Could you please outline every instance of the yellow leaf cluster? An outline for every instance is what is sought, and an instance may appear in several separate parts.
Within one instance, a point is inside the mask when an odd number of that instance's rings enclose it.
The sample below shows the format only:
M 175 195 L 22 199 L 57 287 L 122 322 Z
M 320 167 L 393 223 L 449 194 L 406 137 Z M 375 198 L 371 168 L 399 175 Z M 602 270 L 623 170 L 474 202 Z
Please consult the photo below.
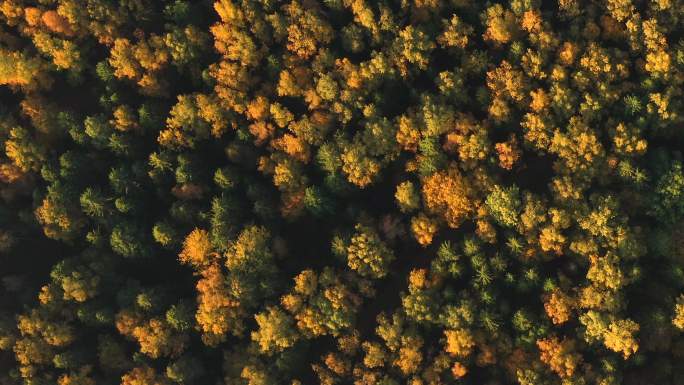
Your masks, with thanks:
M 444 218 L 449 226 L 453 228 L 458 228 L 463 221 L 472 213 L 474 208 L 470 197 L 472 193 L 471 189 L 467 182 L 455 168 L 451 168 L 447 171 L 441 171 L 433 174 L 425 179 L 423 182 L 422 192 L 424 201 L 429 211 Z
M 467 330 L 461 329 L 456 330 L 445 330 L 446 343 L 445 350 L 446 352 L 458 357 L 466 357 L 470 354 L 472 349 L 475 345 L 475 342 L 471 334 Z
M 185 238 L 182 251 L 179 255 L 179 260 L 183 263 L 190 264 L 197 267 L 205 265 L 210 262 L 210 258 L 212 253 L 212 247 L 210 241 L 208 232 L 205 230 L 196 228 Z
M 548 365 L 548 367 L 562 378 L 572 377 L 582 360 L 581 356 L 575 352 L 573 341 L 565 339 L 559 340 L 556 336 L 548 339 L 541 339 L 537 341 L 537 346 L 540 351 L 540 360 Z

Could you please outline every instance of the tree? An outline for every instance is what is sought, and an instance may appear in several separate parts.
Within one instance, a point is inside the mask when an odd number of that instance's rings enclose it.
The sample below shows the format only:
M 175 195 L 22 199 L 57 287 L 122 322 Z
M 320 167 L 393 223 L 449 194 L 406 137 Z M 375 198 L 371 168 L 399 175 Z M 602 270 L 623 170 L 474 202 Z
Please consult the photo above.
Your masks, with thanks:
M 453 228 L 457 228 L 466 219 L 473 209 L 472 202 L 470 197 L 473 193 L 468 183 L 455 168 L 448 169 L 450 170 L 438 172 L 426 178 L 423 182 L 422 192 L 425 205 L 430 212 L 445 219 L 448 225 Z
M 297 0 L 287 5 L 286 10 L 291 22 L 287 28 L 287 49 L 301 58 L 306 59 L 313 55 L 319 47 L 328 44 L 333 38 L 333 30 L 325 20 L 320 17 L 314 8 L 304 8 Z
M 617 320 L 610 323 L 606 332 L 603 337 L 605 346 L 614 351 L 623 354 L 625 360 L 638 351 L 639 346 L 634 334 L 639 331 L 640 327 L 637 323 L 628 319 L 623 320 Z
M 462 49 L 468 46 L 469 38 L 473 33 L 473 27 L 467 24 L 460 19 L 455 13 L 449 21 L 443 20 L 443 33 L 439 36 L 437 40 L 440 45 L 444 47 L 456 47 Z
M 33 35 L 33 44 L 39 51 L 45 55 L 52 57 L 52 61 L 56 67 L 67 70 L 71 70 L 76 72 L 80 72 L 82 68 L 82 62 L 81 55 L 76 45 L 72 41 L 56 38 L 46 33 L 39 32 Z
M 170 55 L 162 37 L 153 34 L 147 39 L 143 39 L 134 44 L 130 40 L 123 38 L 118 38 L 114 40 L 113 46 L 110 52 L 109 63 L 114 69 L 114 74 L 117 78 L 129 79 L 136 82 L 141 89 L 142 93 L 147 95 L 156 96 L 163 95 L 166 91 L 167 84 L 158 76 L 158 72 L 165 68 L 169 60 Z
M 173 29 L 164 36 L 164 45 L 169 51 L 173 64 L 181 67 L 193 64 L 201 60 L 202 56 L 209 46 L 208 42 L 209 38 L 208 34 L 193 25 L 189 25 L 183 29 L 178 27 Z
M 218 23 L 211 27 L 211 32 L 214 37 L 214 45 L 217 51 L 229 60 L 237 62 L 244 66 L 252 66 L 256 65 L 263 54 L 260 50 L 253 38 L 245 27 L 246 19 L 242 12 L 236 12 L 232 9 L 235 5 L 225 2 L 216 2 L 215 8 L 221 19 L 222 23 Z
M 193 325 L 193 315 L 194 309 L 188 301 L 182 300 L 177 304 L 168 309 L 166 313 L 165 318 L 169 325 L 178 331 L 188 331 Z
M 347 175 L 347 179 L 352 183 L 362 188 L 363 188 L 370 184 L 377 176 L 380 170 L 380 164 L 373 158 L 369 156 L 365 148 L 358 145 L 353 145 L 345 149 L 341 156 L 342 163 L 342 171 Z
M 197 95 L 182 95 L 178 97 L 178 102 L 172 107 L 169 117 L 166 122 L 167 128 L 159 132 L 158 141 L 162 146 L 171 148 L 194 147 L 198 141 L 209 138 L 211 127 L 208 120 L 203 117 L 198 107 L 197 99 Z
M 518 214 L 520 210 L 521 204 L 518 187 L 514 185 L 508 188 L 503 188 L 500 186 L 496 185 L 488 196 L 485 202 L 490 213 L 499 224 L 508 227 L 513 227 L 517 225 L 518 221 Z
M 109 143 L 109 139 L 113 133 L 113 129 L 109 121 L 101 114 L 93 116 L 88 116 L 84 121 L 84 132 L 92 141 L 95 146 L 103 149 L 106 148 Z
M 516 37 L 518 33 L 518 28 L 515 16 L 510 10 L 505 10 L 501 4 L 495 4 L 486 9 L 486 13 L 483 15 L 486 20 L 487 29 L 484 36 L 485 40 L 490 40 L 497 44 L 501 44 L 508 43 Z
M 334 201 L 325 193 L 320 189 L 313 186 L 305 188 L 304 203 L 305 207 L 313 214 L 316 216 L 323 217 L 332 213 L 335 211 Z
M 515 164 L 521 157 L 521 152 L 518 146 L 517 138 L 513 135 L 511 135 L 508 141 L 495 144 L 495 149 L 498 155 L 499 163 L 500 167 L 507 170 L 511 170 Z
M 16 87 L 21 87 L 30 90 L 46 87 L 49 83 L 46 71 L 45 64 L 39 58 L 30 56 L 26 53 L 12 50 L 0 49 L 0 84 Z
M 41 204 L 35 211 L 36 218 L 43 227 L 46 236 L 56 239 L 69 240 L 73 239 L 78 235 L 85 224 L 84 219 L 79 207 L 75 204 L 74 193 L 70 188 L 59 182 L 48 187 L 47 194 Z
M 47 28 L 53 32 L 64 35 L 69 36 L 74 34 L 74 32 L 70 24 L 69 25 L 69 20 L 61 15 L 56 11 L 52 10 L 48 10 L 41 15 L 41 19 Z
M 326 268 L 319 274 L 311 270 L 304 270 L 295 277 L 295 285 L 292 292 L 285 295 L 281 298 L 281 302 L 286 311 L 293 315 L 298 329 L 304 337 L 310 338 L 327 334 L 337 336 L 352 327 L 357 310 L 362 303 L 362 299 L 358 292 L 359 288 L 353 286 L 354 282 L 347 283 L 331 268 Z
M 105 196 L 103 196 L 101 192 L 92 188 L 87 188 L 81 195 L 79 200 L 82 209 L 85 214 L 91 217 L 98 218 L 102 218 L 106 215 L 109 210 L 107 200 Z
M 5 142 L 5 148 L 6 156 L 13 161 L 13 163 L 23 171 L 33 170 L 34 171 L 39 170 L 45 160 L 45 149 L 41 147 L 39 143 L 33 139 L 29 131 L 21 127 L 17 126 L 9 130 L 9 138 Z
M 498 67 L 491 71 L 487 72 L 487 85 L 493 94 L 495 102 L 496 100 L 504 101 L 509 100 L 516 103 L 522 103 L 527 100 L 527 94 L 528 85 L 526 79 L 521 71 L 516 70 L 509 62 L 504 60 Z M 500 5 L 496 5 L 493 7 L 500 7 Z
M 427 216 L 421 213 L 411 219 L 411 229 L 414 236 L 420 245 L 425 246 L 431 244 L 434 236 L 438 229 L 438 224 L 433 220 Z
M 409 282 L 408 293 L 402 293 L 402 304 L 403 310 L 409 318 L 414 320 L 419 323 L 431 323 L 437 321 L 437 313 L 440 301 L 437 292 L 427 279 L 427 272 L 422 269 L 414 269 L 409 274 Z
M 127 258 L 142 258 L 149 257 L 151 252 L 148 238 L 144 235 L 149 233 L 141 230 L 139 225 L 132 222 L 122 222 L 116 225 L 112 231 L 110 238 L 110 244 L 113 251 Z
M 134 368 L 122 376 L 121 381 L 121 385 L 168 385 L 168 381 L 167 381 L 162 377 L 157 374 L 154 369 L 153 369 L 148 366 L 142 366 Z
M 168 323 L 163 319 L 158 319 L 154 318 L 132 329 L 132 335 L 137 340 L 140 345 L 140 352 L 144 353 L 153 358 L 157 358 L 162 356 L 177 357 L 183 352 L 187 343 L 187 336 L 182 334 L 175 333 Z
M 201 229 L 195 229 L 188 235 L 183 243 L 183 249 L 179 256 L 179 260 L 183 263 L 190 264 L 196 267 L 201 267 L 211 263 L 211 256 L 213 254 L 208 232 Z
M 587 272 L 587 277 L 594 285 L 612 290 L 618 290 L 626 284 L 624 275 L 619 265 L 619 257 L 611 253 L 610 253 L 603 257 L 600 257 L 595 255 L 590 257 L 591 264 L 589 269 Z
M 235 242 L 232 243 L 227 253 L 226 265 L 231 272 L 242 272 L 255 274 L 271 272 L 273 255 L 270 246 L 271 237 L 270 233 L 266 228 L 257 226 L 248 226 L 240 232 Z
M 270 307 L 264 312 L 260 313 L 255 316 L 259 329 L 251 334 L 252 340 L 258 343 L 259 348 L 262 353 L 273 354 L 293 346 L 297 341 L 299 336 L 294 325 L 294 321 L 289 315 L 278 308 Z
M 470 354 L 472 349 L 475 345 L 472 335 L 466 330 L 461 329 L 457 330 L 445 330 L 446 343 L 445 350 L 446 352 L 458 357 L 466 357 Z
M 417 344 L 412 344 L 408 346 L 401 347 L 399 350 L 399 357 L 395 360 L 394 365 L 398 367 L 404 375 L 408 375 L 417 372 L 422 362 L 423 358 L 421 353 L 422 341 L 420 341 L 421 343 Z
M 420 197 L 415 190 L 414 184 L 410 181 L 405 181 L 397 186 L 395 196 L 398 205 L 401 211 L 407 213 L 415 210 L 420 207 Z
M 348 266 L 352 269 L 358 271 L 359 274 L 365 277 L 376 278 L 383 278 L 388 272 L 389 265 L 395 258 L 392 252 L 379 237 L 376 231 L 366 225 L 360 224 L 355 225 L 355 233 L 351 238 L 349 246 L 347 248 L 347 256 Z
M 220 197 L 216 197 L 211 201 L 210 234 L 210 238 L 213 246 L 219 250 L 224 250 L 227 246 L 224 240 L 233 238 L 239 229 L 238 224 L 244 214 L 241 204 L 233 195 L 222 193 Z
M 483 1 L 253 0 L 172 1 L 128 0 L 0 0 L 0 241 L 0 385 L 95 384 L 270 384 L 439 385 L 449 383 L 552 385 L 671 383 L 683 378 L 684 314 L 684 211 L 683 130 L 684 50 L 682 0 L 558 0 L 557 6 L 538 0 Z
M 571 313 L 575 304 L 572 298 L 565 293 L 558 289 L 556 289 L 548 296 L 544 303 L 544 308 L 548 317 L 550 318 L 553 324 L 562 324 L 566 322 L 570 319 Z
M 675 221 L 684 214 L 684 194 L 681 192 L 684 191 L 684 174 L 680 163 L 673 163 L 667 173 L 661 176 L 657 182 L 655 202 L 653 206 L 654 213 L 661 218 L 670 222 Z
M 156 222 L 152 229 L 152 235 L 155 241 L 163 246 L 168 247 L 180 243 L 178 238 L 179 238 L 175 228 L 170 224 L 166 221 Z
M 592 173 L 596 172 L 594 164 L 604 156 L 604 150 L 597 136 L 577 117 L 572 117 L 566 132 L 556 130 L 551 140 L 550 151 L 555 153 L 563 160 L 562 167 L 567 168 L 570 172 L 581 173 Z
M 230 167 L 222 167 L 224 168 L 217 169 L 214 175 L 214 181 L 216 185 L 222 189 L 226 190 L 230 190 L 234 189 L 239 181 L 240 177 L 236 170 Z
M 681 296 L 677 297 L 674 312 L 674 317 L 672 322 L 674 326 L 681 330 L 684 329 L 684 295 L 679 295 Z
M 200 271 L 201 278 L 197 283 L 198 301 L 198 307 L 196 315 L 196 321 L 202 333 L 202 339 L 208 346 L 213 346 L 225 340 L 227 332 L 237 336 L 242 334 L 244 330 L 244 311 L 237 300 L 232 296 L 224 275 L 219 265 L 213 263 Z
M 443 241 L 440 245 L 437 251 L 437 255 L 431 264 L 431 269 L 434 273 L 439 274 L 450 275 L 455 278 L 462 274 L 463 267 L 459 262 L 460 258 L 450 241 Z
M 416 65 L 421 70 L 426 69 L 429 62 L 429 53 L 435 48 L 435 44 L 431 40 L 427 34 L 419 28 L 410 25 L 399 32 L 398 36 L 394 44 L 396 48 L 397 61 L 403 73 L 407 71 L 405 62 Z
M 50 273 L 53 283 L 57 284 L 62 290 L 62 299 L 67 301 L 84 302 L 97 296 L 100 290 L 101 278 L 98 271 L 93 269 L 85 264 L 81 263 L 75 259 L 65 259 L 56 265 Z
M 578 366 L 581 364 L 582 358 L 579 354 L 575 352 L 574 341 L 567 339 L 559 340 L 556 336 L 548 339 L 541 339 L 537 341 L 537 346 L 540 352 L 540 360 L 545 363 L 557 374 L 562 378 L 567 378 L 573 376 Z

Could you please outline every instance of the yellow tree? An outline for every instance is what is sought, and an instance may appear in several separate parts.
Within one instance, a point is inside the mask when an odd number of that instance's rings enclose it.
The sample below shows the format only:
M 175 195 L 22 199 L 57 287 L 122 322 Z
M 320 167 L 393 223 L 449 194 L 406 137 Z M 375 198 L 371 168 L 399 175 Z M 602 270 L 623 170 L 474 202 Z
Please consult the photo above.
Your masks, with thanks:
M 286 12 L 290 18 L 291 22 L 287 28 L 287 49 L 301 58 L 306 59 L 315 54 L 318 48 L 327 44 L 332 41 L 334 35 L 334 31 L 330 25 L 324 19 L 320 17 L 316 7 L 305 7 L 298 1 L 294 1 L 286 6 Z
M 491 41 L 498 45 L 508 43 L 516 37 L 519 31 L 517 20 L 515 14 L 509 10 L 505 9 L 501 4 L 496 4 L 488 7 L 485 13 L 487 30 L 483 36 L 485 40 Z
M 196 315 L 196 320 L 201 331 L 203 340 L 208 346 L 213 346 L 225 340 L 227 333 L 239 336 L 244 332 L 244 312 L 239 303 L 232 295 L 225 276 L 218 264 L 213 263 L 200 271 L 201 279 L 197 282 L 198 302 L 198 307 Z
M 445 332 L 446 342 L 445 351 L 454 356 L 464 358 L 470 355 L 472 349 L 475 345 L 475 341 L 470 332 L 464 329 L 458 329 L 456 330 L 446 330 Z
M 355 228 L 355 232 L 351 239 L 347 250 L 348 264 L 351 269 L 358 271 L 362 276 L 376 278 L 381 278 L 388 274 L 389 265 L 395 258 L 391 250 L 380 238 L 375 230 L 367 226 L 358 223 Z
M 208 232 L 205 230 L 196 228 L 184 239 L 183 248 L 179 256 L 179 260 L 183 263 L 190 264 L 194 267 L 198 268 L 206 265 L 211 262 L 211 257 L 215 255 L 212 251 L 212 247 L 210 241 Z
M 675 304 L 674 313 L 674 317 L 672 321 L 673 325 L 679 329 L 684 331 L 684 294 L 678 297 Z
M 134 368 L 125 374 L 121 378 L 121 385 L 168 385 L 171 383 L 163 377 L 157 374 L 155 370 L 148 366 L 143 366 Z
M 7 85 L 13 87 L 22 87 L 28 90 L 40 88 L 49 84 L 46 74 L 45 62 L 36 57 L 31 57 L 22 52 L 0 48 L 0 85 Z
M 456 47 L 462 49 L 466 47 L 473 32 L 473 28 L 469 25 L 461 20 L 455 13 L 449 21 L 443 20 L 443 33 L 437 38 L 437 42 L 444 47 Z
M 343 163 L 342 168 L 343 172 L 347 175 L 348 180 L 358 186 L 363 188 L 370 184 L 377 176 L 380 171 L 381 166 L 374 158 L 368 155 L 366 150 L 363 146 L 357 145 L 352 145 L 345 150 L 341 157 Z
M 498 155 L 499 163 L 500 167 L 507 170 L 511 170 L 515 164 L 520 158 L 522 154 L 521 150 L 519 148 L 517 140 L 515 136 L 511 135 L 507 141 L 498 143 L 495 144 L 495 149 Z
M 616 320 L 610 323 L 603 337 L 605 346 L 615 352 L 622 353 L 625 360 L 629 358 L 633 354 L 637 352 L 639 345 L 637 340 L 634 335 L 640 328 L 636 322 L 628 319 Z
M 257 331 L 252 332 L 251 337 L 253 341 L 257 342 L 259 348 L 262 353 L 272 354 L 293 346 L 297 341 L 299 337 L 293 320 L 291 316 L 276 307 L 269 307 L 266 311 L 258 314 L 255 317 L 258 327 Z
M 575 351 L 574 342 L 569 339 L 560 340 L 556 337 L 545 339 L 541 339 L 537 341 L 537 346 L 540 352 L 540 360 L 549 366 L 549 368 L 562 378 L 572 377 L 582 361 L 581 355 Z
M 110 52 L 109 63 L 114 69 L 114 75 L 118 78 L 126 78 L 136 82 L 144 94 L 155 96 L 164 95 L 166 86 L 165 81 L 159 76 L 159 72 L 166 67 L 170 59 L 170 55 L 165 45 L 164 38 L 156 35 L 152 35 L 147 39 L 143 39 L 134 44 L 130 40 L 123 38 L 116 38 Z
M 46 27 L 51 31 L 55 33 L 60 34 L 67 36 L 73 36 L 75 33 L 72 26 L 67 18 L 59 14 L 59 10 L 49 10 L 42 13 L 41 20 Z
M 573 299 L 559 289 L 555 289 L 551 294 L 547 296 L 544 302 L 544 308 L 547 315 L 555 325 L 566 323 L 569 320 L 572 313 L 573 308 L 575 304 Z
M 395 198 L 400 210 L 405 213 L 413 211 L 420 207 L 420 197 L 411 181 L 406 181 L 396 186 Z
M 429 212 L 443 218 L 451 228 L 458 228 L 463 221 L 474 211 L 474 202 L 472 201 L 473 191 L 466 179 L 462 177 L 460 173 L 454 166 L 445 171 L 435 173 L 424 179 L 422 189 L 423 199 Z
M 132 335 L 137 340 L 140 345 L 140 352 L 144 353 L 153 358 L 166 357 L 177 357 L 183 352 L 187 343 L 187 335 L 175 333 L 170 325 L 165 320 L 154 318 L 141 325 L 133 328 Z
M 438 224 L 433 220 L 427 216 L 422 213 L 411 219 L 411 229 L 414 236 L 420 245 L 426 246 L 432 243 L 433 237 L 438 229 Z

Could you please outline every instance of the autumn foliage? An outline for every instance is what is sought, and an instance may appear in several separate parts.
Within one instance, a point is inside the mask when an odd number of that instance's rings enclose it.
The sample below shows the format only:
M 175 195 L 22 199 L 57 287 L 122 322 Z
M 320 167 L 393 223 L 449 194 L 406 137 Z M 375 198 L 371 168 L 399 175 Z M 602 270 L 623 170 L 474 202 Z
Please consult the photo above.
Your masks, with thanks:
M 401 0 L 119 0 L 0 0 L 0 385 L 303 385 L 444 385 L 451 384 L 588 385 L 684 384 L 684 121 L 684 0 Z

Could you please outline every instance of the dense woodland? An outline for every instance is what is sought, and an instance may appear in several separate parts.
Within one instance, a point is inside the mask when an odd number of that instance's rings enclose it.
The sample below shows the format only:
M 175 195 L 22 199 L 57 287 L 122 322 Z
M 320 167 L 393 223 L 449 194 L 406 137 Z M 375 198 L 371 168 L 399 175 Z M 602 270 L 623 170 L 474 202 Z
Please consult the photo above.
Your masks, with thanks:
M 684 0 L 195 0 L 0 0 L 0 385 L 307 385 L 430 385 L 453 384 L 494 385 L 660 385 L 684 383 Z

